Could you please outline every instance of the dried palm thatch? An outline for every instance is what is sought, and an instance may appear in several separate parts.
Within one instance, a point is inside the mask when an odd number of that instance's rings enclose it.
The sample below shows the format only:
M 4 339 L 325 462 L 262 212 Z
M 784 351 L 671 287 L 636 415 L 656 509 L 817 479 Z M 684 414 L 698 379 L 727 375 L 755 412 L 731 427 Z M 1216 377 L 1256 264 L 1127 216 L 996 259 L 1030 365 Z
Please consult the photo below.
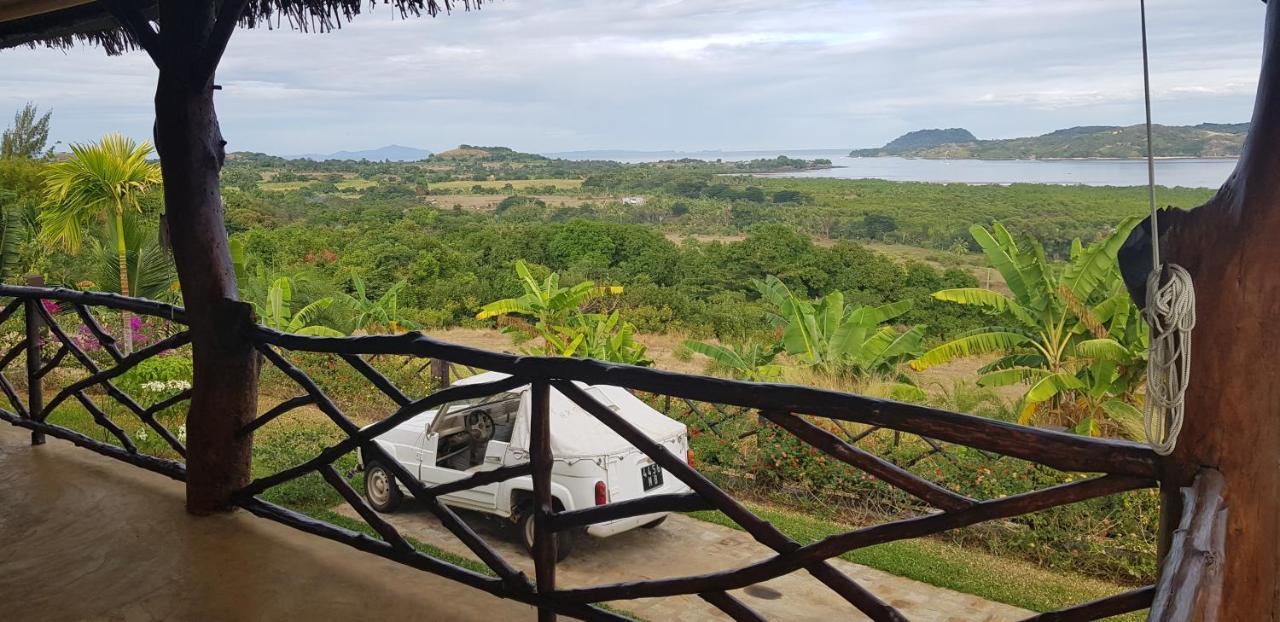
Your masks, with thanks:
M 23 46 L 66 49 L 77 43 L 99 44 L 108 54 L 113 55 L 141 47 L 134 38 L 106 9 L 107 0 L 0 0 L 0 48 Z M 350 21 L 364 10 L 371 10 L 381 3 L 404 18 L 426 15 L 433 16 L 459 8 L 466 10 L 479 7 L 483 0 L 249 0 L 238 24 L 245 28 L 288 28 L 305 32 L 324 32 L 341 28 L 343 21 Z M 128 5 L 150 20 L 155 18 L 157 0 L 108 0 L 116 5 Z

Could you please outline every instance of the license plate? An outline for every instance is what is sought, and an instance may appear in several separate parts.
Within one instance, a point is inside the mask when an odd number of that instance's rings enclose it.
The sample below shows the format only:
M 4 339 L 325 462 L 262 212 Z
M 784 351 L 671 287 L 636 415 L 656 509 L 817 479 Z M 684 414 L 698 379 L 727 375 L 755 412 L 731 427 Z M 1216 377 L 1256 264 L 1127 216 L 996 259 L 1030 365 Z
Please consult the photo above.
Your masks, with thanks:
M 641 470 L 642 487 L 645 492 L 661 486 L 663 482 L 663 471 L 657 463 L 644 466 Z

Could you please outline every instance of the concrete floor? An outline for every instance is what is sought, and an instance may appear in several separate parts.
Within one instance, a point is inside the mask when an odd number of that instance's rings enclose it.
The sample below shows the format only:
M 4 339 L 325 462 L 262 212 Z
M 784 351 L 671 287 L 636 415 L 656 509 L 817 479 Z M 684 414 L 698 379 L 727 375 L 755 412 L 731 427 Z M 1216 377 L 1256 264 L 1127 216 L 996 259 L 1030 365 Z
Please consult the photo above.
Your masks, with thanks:
M 50 438 L 47 445 L 31 448 L 27 432 L 0 423 L 0 619 L 9 622 L 81 620 L 139 622 L 158 620 L 242 621 L 295 620 L 499 621 L 536 619 L 532 609 L 245 513 L 198 519 L 184 513 L 182 484 Z
M 244 513 L 197 519 L 184 513 L 182 484 L 53 439 L 42 447 L 30 447 L 28 432 L 0 424 L 0 621 L 300 620 L 317 621 L 358 619 L 483 621 L 534 620 L 533 609 Z M 696 573 L 744 565 L 769 553 L 744 533 L 675 515 L 657 530 L 637 530 L 606 539 L 585 539 L 558 569 L 559 584 L 565 587 Z M 1022 619 L 1032 613 L 920 583 L 835 559 L 832 564 L 902 611 L 913 622 L 1002 622 Z M 771 620 L 859 620 L 866 619 L 803 571 L 734 593 Z M 694 596 L 613 603 L 651 622 L 728 619 Z M 410 504 L 389 518 L 404 534 L 465 556 L 470 553 L 425 511 Z M 532 575 L 532 562 L 498 520 L 470 514 L 467 520 L 508 560 Z
M 638 529 L 602 539 L 585 537 L 576 541 L 571 556 L 557 566 L 557 586 L 574 587 L 704 573 L 743 566 L 772 554 L 744 532 L 674 514 L 655 530 Z M 900 611 L 911 622 L 1012 622 L 1032 616 L 1033 612 L 904 578 L 835 558 L 830 563 Z M 770 620 L 784 621 L 862 621 L 868 619 L 807 572 L 799 571 L 732 593 Z M 616 602 L 611 605 L 652 622 L 727 620 L 719 611 L 694 595 Z M 473 555 L 422 506 L 407 500 L 396 513 L 383 516 L 403 534 L 462 556 Z M 505 520 L 466 512 L 462 517 L 508 561 L 533 577 L 533 563 Z M 334 509 L 352 517 L 358 516 L 347 505 Z

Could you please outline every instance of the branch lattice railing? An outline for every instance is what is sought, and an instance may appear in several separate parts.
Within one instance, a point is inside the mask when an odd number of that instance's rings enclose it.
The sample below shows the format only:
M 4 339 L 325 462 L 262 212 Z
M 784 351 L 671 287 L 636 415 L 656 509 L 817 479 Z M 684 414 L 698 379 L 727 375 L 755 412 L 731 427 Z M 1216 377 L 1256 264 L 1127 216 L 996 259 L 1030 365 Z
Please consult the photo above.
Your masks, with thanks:
M 298 407 L 314 407 L 343 435 L 312 458 L 255 479 L 235 494 L 236 503 L 254 514 L 537 608 L 542 621 L 561 615 L 587 620 L 628 620 L 603 602 L 694 594 L 736 621 L 766 619 L 730 592 L 804 570 L 874 621 L 903 621 L 903 614 L 830 563 L 831 559 L 855 549 L 942 532 L 1158 485 L 1160 458 L 1143 445 L 1026 427 L 927 407 L 814 388 L 735 381 L 577 359 L 512 356 L 443 342 L 418 334 L 332 338 L 293 335 L 254 325 L 243 329 L 265 360 L 302 391 L 269 408 L 238 432 L 249 436 Z M 186 470 L 179 459 L 146 455 L 94 400 L 110 400 L 156 433 L 179 458 L 186 454 L 181 441 L 156 415 L 190 398 L 189 388 L 144 407 L 112 382 L 142 361 L 190 343 L 183 309 L 152 301 L 60 289 L 0 286 L 0 300 L 11 299 L 0 311 L 0 325 L 21 314 L 25 322 L 20 338 L 0 359 L 0 387 L 13 410 L 0 409 L 0 418 L 32 430 L 36 444 L 49 435 L 182 481 Z M 612 385 L 670 400 L 719 404 L 746 417 L 751 413 L 830 458 L 879 479 L 932 508 L 920 514 L 833 535 L 805 545 L 794 540 L 584 390 L 581 385 Z M 756 562 L 711 573 L 565 588 L 556 585 L 556 533 L 606 521 L 661 511 L 719 510 L 772 552 Z M 461 480 L 439 485 L 425 485 L 373 440 L 411 417 L 446 403 L 496 394 L 530 386 L 530 445 L 528 462 L 477 472 Z M 693 492 L 657 495 L 582 509 L 558 510 L 552 501 L 549 398 L 554 389 L 626 440 Z M 1002 498 L 978 499 L 964 496 L 870 452 L 814 423 L 825 420 L 859 424 L 967 447 L 1092 477 Z M 1029 619 L 1036 620 L 1093 620 L 1150 607 L 1159 593 L 1162 620 L 1182 620 L 1177 606 L 1221 553 L 1220 524 L 1204 517 L 1222 517 L 1221 498 L 1206 484 L 1207 491 L 1189 493 L 1181 542 L 1187 553 L 1168 557 L 1159 583 Z M 491 576 L 422 552 L 378 514 L 339 472 L 336 462 L 357 449 L 374 458 L 484 564 Z M 533 477 L 534 578 L 519 571 L 442 500 L 441 496 L 522 476 Z M 395 406 L 388 417 L 360 428 L 308 373 L 289 359 L 292 352 L 333 356 L 355 370 Z M 509 374 L 501 380 L 441 388 L 422 397 L 411 397 L 370 363 L 374 357 L 390 355 L 426 359 Z M 307 475 L 319 475 L 363 519 L 376 537 L 327 522 L 263 499 L 267 490 Z M 149 316 L 172 324 L 168 334 L 132 353 L 122 353 L 91 307 Z M 48 421 L 55 408 L 74 399 L 114 443 Z M 69 382 L 45 404 L 41 384 L 52 369 L 74 362 L 88 375 Z M 58 323 L 74 317 L 102 351 L 92 355 Z M 25 353 L 27 401 L 7 375 L 7 367 Z

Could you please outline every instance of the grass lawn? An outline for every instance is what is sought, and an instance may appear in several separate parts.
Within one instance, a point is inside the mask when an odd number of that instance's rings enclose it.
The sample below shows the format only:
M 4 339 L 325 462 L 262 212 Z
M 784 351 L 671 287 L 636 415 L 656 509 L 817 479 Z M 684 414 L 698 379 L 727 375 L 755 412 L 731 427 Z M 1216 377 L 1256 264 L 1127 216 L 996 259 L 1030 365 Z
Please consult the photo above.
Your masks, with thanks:
M 841 556 L 845 560 L 925 583 L 1036 611 L 1050 611 L 1127 591 L 1131 588 L 1087 577 L 1050 571 L 1020 560 L 1005 558 L 924 538 L 887 543 L 852 551 Z M 797 542 L 806 544 L 849 530 L 853 527 L 769 506 L 747 502 L 748 507 Z M 689 513 L 694 518 L 737 529 L 738 525 L 718 511 Z M 1137 622 L 1144 619 L 1141 613 L 1109 618 Z
M 468 181 L 458 181 L 438 182 L 429 184 L 429 188 L 436 190 L 466 191 L 477 185 L 490 189 L 500 189 L 509 184 L 516 190 L 524 190 L 530 188 L 540 189 L 547 186 L 553 186 L 558 189 L 576 189 L 581 187 L 583 180 L 577 179 L 531 179 L 525 180 Z

